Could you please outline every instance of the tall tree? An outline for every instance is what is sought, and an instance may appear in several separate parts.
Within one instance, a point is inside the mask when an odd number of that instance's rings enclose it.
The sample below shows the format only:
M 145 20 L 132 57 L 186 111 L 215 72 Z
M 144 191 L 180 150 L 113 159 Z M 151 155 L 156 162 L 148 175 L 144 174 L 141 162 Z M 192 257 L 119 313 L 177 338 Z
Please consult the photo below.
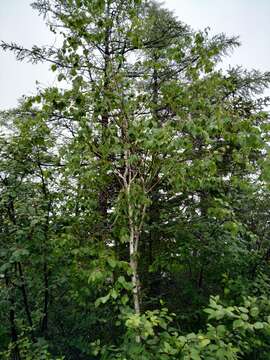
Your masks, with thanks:
M 12 126 L 1 138 L 2 145 L 1 154 L 1 243 L 5 284 L 2 288 L 10 318 L 4 317 L 5 348 L 10 333 L 11 359 L 24 358 L 25 348 L 34 355 L 41 336 L 45 339 L 52 353 L 65 355 L 67 359 L 116 358 L 144 359 L 191 358 L 236 358 L 251 353 L 250 347 L 245 347 L 246 329 L 269 331 L 266 321 L 260 325 L 249 321 L 253 315 L 240 316 L 241 307 L 212 300 L 208 312 L 213 319 L 224 321 L 219 328 L 212 325 L 203 333 L 200 329 L 206 321 L 202 311 L 211 294 L 223 294 L 224 279 L 243 277 L 243 283 L 263 269 L 269 258 L 267 238 L 254 223 L 263 210 L 253 203 L 258 195 L 263 205 L 268 197 L 268 115 L 262 110 L 268 99 L 257 99 L 269 83 L 270 73 L 248 72 L 239 68 L 222 71 L 219 67 L 222 57 L 238 45 L 238 40 L 221 34 L 212 37 L 205 31 L 196 32 L 176 19 L 172 13 L 152 2 L 131 0 L 38 0 L 31 5 L 44 16 L 51 31 L 58 35 L 61 45 L 57 48 L 35 47 L 26 49 L 19 45 L 2 42 L 2 49 L 14 51 L 18 60 L 43 61 L 51 64 L 51 70 L 58 75 L 59 86 L 39 90 L 36 96 L 27 98 L 17 110 L 3 114 L 3 126 Z M 173 321 L 166 310 L 160 308 L 160 301 L 166 301 L 170 311 L 175 312 L 174 331 L 168 324 Z M 268 304 L 258 299 L 261 312 L 267 314 Z M 253 311 L 251 305 L 242 305 L 244 315 Z M 40 354 L 46 354 L 46 348 L 39 348 Z M 20 294 L 19 300 L 15 301 L 15 294 Z M 198 335 L 185 333 L 199 331 Z

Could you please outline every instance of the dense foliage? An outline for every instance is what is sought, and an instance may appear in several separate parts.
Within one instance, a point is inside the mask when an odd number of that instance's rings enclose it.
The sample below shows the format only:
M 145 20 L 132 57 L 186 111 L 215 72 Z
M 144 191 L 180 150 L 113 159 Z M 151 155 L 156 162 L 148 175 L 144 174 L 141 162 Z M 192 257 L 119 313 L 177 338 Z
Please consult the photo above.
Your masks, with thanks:
M 221 60 L 238 45 L 238 40 L 224 35 L 209 36 L 208 31 L 195 32 L 157 4 L 143 0 L 36 0 L 32 6 L 44 17 L 61 44 L 58 48 L 36 47 L 27 50 L 19 45 L 2 42 L 2 49 L 14 51 L 19 60 L 49 62 L 58 79 L 58 86 L 38 89 L 36 96 L 24 98 L 19 107 L 1 113 L 0 164 L 0 358 L 13 360 L 60 359 L 72 360 L 109 359 L 194 359 L 270 359 L 270 284 L 269 191 L 270 169 L 269 146 L 269 118 L 265 109 L 269 99 L 261 97 L 270 80 L 270 74 L 236 68 L 221 70 Z

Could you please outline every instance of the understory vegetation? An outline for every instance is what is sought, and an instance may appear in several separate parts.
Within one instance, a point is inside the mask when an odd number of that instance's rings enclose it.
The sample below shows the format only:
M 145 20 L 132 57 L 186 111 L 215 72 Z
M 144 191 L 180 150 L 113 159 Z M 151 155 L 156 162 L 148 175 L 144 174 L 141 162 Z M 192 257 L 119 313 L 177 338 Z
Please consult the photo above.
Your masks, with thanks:
M 269 115 L 266 110 L 270 100 L 262 94 L 270 83 L 270 74 L 256 70 L 248 71 L 240 67 L 222 69 L 222 61 L 239 43 L 238 39 L 224 34 L 211 35 L 209 30 L 194 31 L 157 3 L 143 0 L 36 0 L 32 5 L 44 19 L 57 38 L 58 47 L 33 47 L 29 49 L 2 41 L 1 49 L 13 52 L 19 61 L 47 62 L 56 76 L 55 86 L 47 88 L 38 87 L 36 95 L 23 98 L 17 108 L 0 112 L 0 358 L 7 360 L 109 360 L 226 359 L 263 360 L 270 359 L 270 198 Z

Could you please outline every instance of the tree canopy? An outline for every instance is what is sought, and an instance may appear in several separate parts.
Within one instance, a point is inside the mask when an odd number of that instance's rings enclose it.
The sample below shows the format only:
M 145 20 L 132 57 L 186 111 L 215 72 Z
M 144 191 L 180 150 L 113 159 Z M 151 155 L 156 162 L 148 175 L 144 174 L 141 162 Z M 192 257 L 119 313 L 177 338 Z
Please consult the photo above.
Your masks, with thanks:
M 17 108 L 3 111 L 0 116 L 0 355 L 7 360 L 64 359 L 68 360 L 115 359 L 141 360 L 192 359 L 268 359 L 270 354 L 270 288 L 269 185 L 270 175 L 268 98 L 262 94 L 270 83 L 270 72 L 248 71 L 240 67 L 222 69 L 222 59 L 240 44 L 238 39 L 224 34 L 210 35 L 208 30 L 194 31 L 158 3 L 144 0 L 36 0 L 31 6 L 43 16 L 51 31 L 57 35 L 60 47 L 34 47 L 27 49 L 19 44 L 2 42 L 1 46 L 4 51 L 13 51 L 19 61 L 46 62 L 57 75 L 57 86 L 37 89 L 36 95 L 24 98 Z

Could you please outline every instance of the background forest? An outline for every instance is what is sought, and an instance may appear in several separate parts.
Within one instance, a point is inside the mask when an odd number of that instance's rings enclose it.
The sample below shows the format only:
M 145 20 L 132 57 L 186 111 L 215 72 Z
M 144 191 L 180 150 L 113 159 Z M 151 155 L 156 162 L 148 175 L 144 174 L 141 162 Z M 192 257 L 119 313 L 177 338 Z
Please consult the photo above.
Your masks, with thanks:
M 270 224 L 269 219 L 270 177 L 268 97 L 262 96 L 270 81 L 270 74 L 238 68 L 221 69 L 222 59 L 239 45 L 238 39 L 221 34 L 210 36 L 207 30 L 194 31 L 157 3 L 144 0 L 36 0 L 32 5 L 43 17 L 52 32 L 58 36 L 59 47 L 35 47 L 28 49 L 14 43 L 1 42 L 2 50 L 14 52 L 18 60 L 50 63 L 51 69 L 58 77 L 58 86 L 38 89 L 36 95 L 24 98 L 17 108 L 0 112 L 0 357 L 6 360 L 83 360 L 252 359 L 270 359 Z

